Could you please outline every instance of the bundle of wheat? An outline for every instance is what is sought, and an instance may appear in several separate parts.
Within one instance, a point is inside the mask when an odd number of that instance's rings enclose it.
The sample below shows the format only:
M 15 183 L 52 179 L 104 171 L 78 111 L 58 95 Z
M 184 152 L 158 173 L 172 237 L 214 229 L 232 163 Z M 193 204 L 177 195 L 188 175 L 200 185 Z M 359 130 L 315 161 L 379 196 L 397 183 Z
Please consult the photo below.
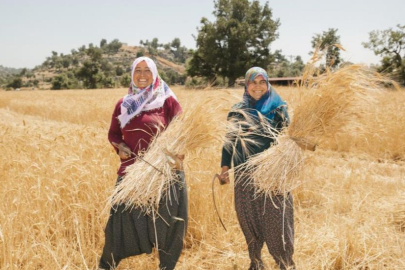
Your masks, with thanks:
M 304 76 L 306 81 L 301 84 L 299 105 L 295 109 L 290 126 L 278 137 L 274 146 L 263 152 L 250 158 L 240 169 L 250 172 L 252 182 L 257 188 L 258 192 L 267 194 L 287 192 L 298 186 L 304 160 L 303 150 L 315 150 L 315 145 L 324 143 L 328 136 L 342 132 L 349 126 L 361 130 L 362 126 L 356 125 L 358 119 L 363 116 L 362 109 L 372 104 L 374 93 L 378 93 L 386 82 L 393 83 L 389 80 L 361 65 L 353 65 L 342 68 L 333 73 L 328 70 L 323 74 L 315 77 L 309 75 L 314 74 L 314 63 L 307 65 Z
M 111 200 L 113 204 L 126 204 L 127 207 L 139 207 L 148 212 L 158 205 L 162 197 L 169 193 L 170 188 L 177 179 L 175 171 L 182 170 L 182 162 L 177 157 L 178 155 L 193 156 L 216 141 L 220 140 L 219 135 L 223 133 L 223 126 L 219 124 L 221 121 L 218 111 L 222 109 L 225 100 L 221 98 L 209 98 L 202 102 L 196 101 L 197 105 L 192 104 L 178 117 L 173 120 L 165 131 L 157 135 L 150 145 L 147 151 L 138 157 L 137 162 L 126 168 L 126 174 L 122 181 L 117 185 L 113 193 Z
M 251 173 L 252 182 L 260 193 L 264 192 L 266 194 L 282 194 L 300 186 L 299 178 L 304 164 L 304 152 L 298 145 L 296 142 L 287 136 L 280 136 L 277 145 L 272 147 L 263 153 L 255 156 L 250 159 L 238 169 Z M 269 181 L 269 179 L 277 179 L 277 181 Z

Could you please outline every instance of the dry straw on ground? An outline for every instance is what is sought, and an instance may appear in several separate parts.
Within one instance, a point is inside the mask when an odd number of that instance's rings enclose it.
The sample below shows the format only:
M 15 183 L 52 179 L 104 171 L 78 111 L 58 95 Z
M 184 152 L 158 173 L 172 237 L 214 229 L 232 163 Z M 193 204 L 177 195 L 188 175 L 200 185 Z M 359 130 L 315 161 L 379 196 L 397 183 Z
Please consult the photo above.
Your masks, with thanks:
M 108 129 L 114 104 L 128 92 L 124 89 L 37 91 L 0 92 L 0 253 L 0 269 L 43 270 L 66 269 L 73 270 L 96 269 L 104 242 L 104 230 L 109 214 L 103 211 L 105 203 L 115 184 L 119 158 L 107 140 Z M 330 140 L 323 141 L 307 163 L 303 177 L 304 184 L 293 191 L 296 236 L 294 258 L 299 270 L 357 269 L 405 269 L 405 253 L 404 231 L 398 228 L 405 222 L 404 210 L 405 170 L 405 91 L 387 91 L 365 119 L 358 119 L 368 130 L 362 135 L 344 132 Z M 185 168 L 189 199 L 189 224 L 184 248 L 176 269 L 181 270 L 224 270 L 247 269 L 249 265 L 247 246 L 233 207 L 233 184 L 216 187 L 218 210 L 228 230 L 226 234 L 221 228 L 211 198 L 211 181 L 214 173 L 219 171 L 222 142 L 217 141 L 201 153 L 189 153 L 183 163 L 191 168 Z M 230 90 L 239 98 L 233 99 L 225 89 L 202 91 L 173 87 L 185 112 L 211 97 L 224 98 L 218 116 L 224 124 L 229 108 L 243 96 L 243 89 Z M 117 270 L 130 269 L 157 270 L 159 262 L 157 253 L 124 259 Z M 289 104 L 289 111 L 294 112 L 300 101 L 298 88 L 276 86 L 277 91 Z M 264 247 L 262 256 L 269 269 L 277 269 L 273 260 Z
M 405 232 L 405 193 L 403 193 L 401 199 L 398 200 L 394 205 L 394 207 L 388 207 L 390 208 L 389 211 L 391 212 L 392 216 L 392 221 L 397 227 L 399 231 L 404 232 Z
M 363 110 L 368 106 L 374 106 L 373 97 L 382 90 L 383 85 L 392 82 L 366 67 L 361 65 L 350 65 L 333 72 L 327 69 L 325 73 L 314 77 L 316 58 L 312 64 L 307 65 L 299 90 L 300 100 L 296 106 L 290 126 L 277 139 L 275 145 L 264 152 L 249 159 L 240 169 L 251 173 L 252 182 L 257 188 L 258 193 L 272 194 L 289 192 L 301 184 L 302 172 L 305 157 L 303 151 L 308 148 L 315 151 L 315 146 L 323 143 L 328 136 L 355 129 L 360 132 L 364 127 L 358 124 L 365 115 Z

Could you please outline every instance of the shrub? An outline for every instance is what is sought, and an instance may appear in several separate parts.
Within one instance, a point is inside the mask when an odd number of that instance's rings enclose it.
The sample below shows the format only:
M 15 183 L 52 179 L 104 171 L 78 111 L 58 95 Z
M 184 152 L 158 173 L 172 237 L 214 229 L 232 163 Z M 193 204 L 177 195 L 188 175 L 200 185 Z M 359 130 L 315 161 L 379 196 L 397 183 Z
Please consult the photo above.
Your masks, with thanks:
M 131 80 L 130 75 L 126 74 L 125 75 L 121 77 L 120 82 L 121 86 L 125 87 L 129 87 Z
M 69 89 L 69 80 L 66 74 L 62 74 L 54 77 L 53 76 L 52 83 L 51 89 L 54 90 Z
M 21 88 L 22 86 L 22 81 L 21 77 L 14 77 L 11 82 L 7 84 L 7 87 L 10 87 L 15 89 L 17 88 Z

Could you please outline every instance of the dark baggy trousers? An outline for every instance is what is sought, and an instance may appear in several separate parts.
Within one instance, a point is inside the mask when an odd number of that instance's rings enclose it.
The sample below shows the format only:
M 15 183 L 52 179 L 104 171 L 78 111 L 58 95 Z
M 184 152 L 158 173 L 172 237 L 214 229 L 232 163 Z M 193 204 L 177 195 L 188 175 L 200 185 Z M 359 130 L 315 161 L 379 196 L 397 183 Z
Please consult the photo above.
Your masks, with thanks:
M 187 190 L 183 172 L 178 172 L 179 181 L 170 188 L 170 195 L 162 198 L 158 211 L 153 219 L 153 214 L 146 215 L 141 209 L 134 208 L 126 210 L 124 205 L 120 205 L 111 209 L 110 214 L 105 230 L 105 244 L 101 258 L 98 266 L 103 269 L 113 269 L 118 266 L 119 262 L 123 259 L 128 257 L 145 253 L 150 254 L 153 248 L 157 246 L 160 260 L 160 269 L 173 270 L 177 262 L 183 247 L 183 242 L 186 232 L 188 219 Z
M 285 196 L 281 195 L 267 196 L 255 194 L 255 189 L 248 179 L 246 173 L 236 173 L 235 196 L 235 206 L 238 219 L 248 245 L 249 256 L 251 261 L 250 269 L 254 270 L 258 269 L 262 269 L 263 265 L 261 258 L 261 250 L 265 242 L 270 253 L 281 269 L 287 269 L 293 267 L 294 263 L 292 258 L 294 250 L 294 226 L 293 199 L 290 193 Z

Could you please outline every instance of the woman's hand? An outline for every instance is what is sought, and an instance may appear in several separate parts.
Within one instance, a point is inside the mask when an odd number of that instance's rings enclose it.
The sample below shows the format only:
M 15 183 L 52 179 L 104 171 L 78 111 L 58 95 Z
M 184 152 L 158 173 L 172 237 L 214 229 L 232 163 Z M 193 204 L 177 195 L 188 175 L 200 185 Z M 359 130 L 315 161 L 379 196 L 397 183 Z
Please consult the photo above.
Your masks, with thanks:
M 131 157 L 131 149 L 123 142 L 119 144 L 118 147 L 117 146 L 119 152 L 118 153 L 121 159 L 127 159 Z
M 183 153 L 182 155 L 178 154 L 175 156 L 180 159 L 182 161 L 184 161 L 185 156 Z
M 221 175 L 220 173 L 219 178 L 221 185 L 225 184 L 229 184 L 230 180 L 229 179 L 229 172 L 228 174 L 229 167 L 227 166 L 223 166 L 221 171 Z

